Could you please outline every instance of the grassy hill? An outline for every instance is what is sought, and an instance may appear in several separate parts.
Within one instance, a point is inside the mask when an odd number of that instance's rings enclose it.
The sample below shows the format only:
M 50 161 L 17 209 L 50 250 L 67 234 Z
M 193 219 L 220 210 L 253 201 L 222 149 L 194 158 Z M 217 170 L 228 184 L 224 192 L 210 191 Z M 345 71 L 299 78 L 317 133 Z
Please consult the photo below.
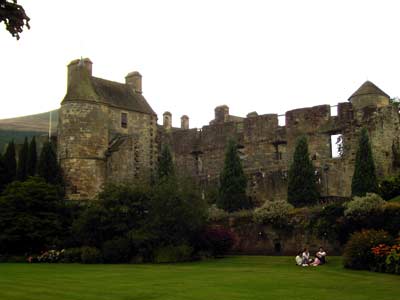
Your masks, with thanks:
M 30 137 L 48 134 L 49 126 L 49 121 L 50 111 L 44 113 L 13 118 L 5 119 L 0 119 L 0 151 L 3 151 L 5 146 L 9 141 L 13 139 L 17 143 L 22 143 L 25 137 L 31 138 Z M 52 117 L 52 134 L 55 134 L 57 130 L 58 116 L 58 110 L 51 111 Z

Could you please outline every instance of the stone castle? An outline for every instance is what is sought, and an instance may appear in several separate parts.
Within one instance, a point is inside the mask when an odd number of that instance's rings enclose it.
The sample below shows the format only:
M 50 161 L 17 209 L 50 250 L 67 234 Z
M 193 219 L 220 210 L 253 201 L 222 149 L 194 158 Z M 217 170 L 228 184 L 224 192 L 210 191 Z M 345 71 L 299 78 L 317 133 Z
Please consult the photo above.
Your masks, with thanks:
M 297 137 L 307 135 L 311 157 L 316 168 L 321 195 L 325 197 L 349 197 L 351 193 L 351 181 L 360 130 L 365 126 L 369 132 L 378 176 L 386 176 L 394 173 L 400 168 L 399 123 L 399 109 L 391 103 L 390 97 L 368 80 L 350 96 L 348 100 L 333 107 L 326 105 L 297 109 L 286 112 L 284 125 L 279 124 L 277 114 L 260 114 L 253 112 L 244 117 L 229 115 L 229 107 L 225 105 L 215 108 L 215 118 L 206 127 L 189 129 L 189 116 L 181 116 L 181 128 L 172 128 L 172 115 L 168 112 L 163 113 L 163 125 L 157 125 L 157 116 L 142 94 L 142 76 L 137 72 L 129 73 L 125 78 L 125 83 L 114 82 L 92 76 L 92 63 L 88 58 L 72 61 L 68 66 L 68 82 L 67 93 L 61 104 L 58 128 L 58 155 L 67 185 L 67 198 L 80 200 L 91 199 L 108 183 L 134 182 L 140 180 L 148 180 L 156 168 L 159 150 L 165 143 L 170 146 L 177 168 L 181 173 L 193 178 L 205 189 L 216 185 L 223 166 L 225 147 L 229 138 L 238 140 L 238 149 L 248 181 L 248 191 L 256 203 L 266 200 L 286 199 L 287 181 L 287 172 L 294 150 Z M 338 146 L 338 154 L 333 150 Z

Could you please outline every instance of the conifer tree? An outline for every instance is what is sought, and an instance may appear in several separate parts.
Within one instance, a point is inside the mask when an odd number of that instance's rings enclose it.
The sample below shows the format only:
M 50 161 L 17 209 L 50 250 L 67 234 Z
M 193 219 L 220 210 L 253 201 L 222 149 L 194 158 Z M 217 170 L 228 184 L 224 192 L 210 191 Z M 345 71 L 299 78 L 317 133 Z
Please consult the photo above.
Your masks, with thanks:
M 172 157 L 169 146 L 165 145 L 162 149 L 158 164 L 157 172 L 158 176 L 158 179 L 161 180 L 170 178 L 174 177 L 175 173 L 174 165 Z
M 237 150 L 237 145 L 235 141 L 231 140 L 228 143 L 225 155 L 224 167 L 220 176 L 220 183 L 217 201 L 217 206 L 220 208 L 230 212 L 248 208 L 250 207 L 250 203 L 246 193 L 247 179 L 243 171 L 242 165 Z
M 6 183 L 6 179 L 5 168 L 2 154 L 0 152 L 0 193 L 2 192 L 4 188 Z
M 19 152 L 17 168 L 16 179 L 20 181 L 24 181 L 27 179 L 28 175 L 28 169 L 27 171 L 28 165 L 28 156 L 29 148 L 27 138 L 25 138 L 24 143 L 22 147 Z
M 58 164 L 56 154 L 53 146 L 51 142 L 45 142 L 41 151 L 38 164 L 38 175 L 44 179 L 47 183 L 54 184 L 61 184 L 62 182 L 61 170 Z
M 292 163 L 289 169 L 288 176 L 288 193 L 287 198 L 288 202 L 297 207 L 315 204 L 319 198 L 319 194 L 316 183 L 315 170 L 309 156 L 307 139 L 304 135 L 298 139 L 295 150 Z
M 367 192 L 374 193 L 378 193 L 378 186 L 373 157 L 370 143 L 367 128 L 362 128 L 358 148 L 356 155 L 355 166 L 354 172 L 352 180 L 352 196 L 365 196 Z
M 36 175 L 37 161 L 37 155 L 36 142 L 35 137 L 33 137 L 29 145 L 28 165 L 27 169 L 28 175 L 29 176 L 34 176 Z
M 8 143 L 6 151 L 3 157 L 3 161 L 5 172 L 4 170 L 5 181 L 4 183 L 5 185 L 15 180 L 16 178 L 16 164 L 15 149 L 15 145 L 13 140 Z

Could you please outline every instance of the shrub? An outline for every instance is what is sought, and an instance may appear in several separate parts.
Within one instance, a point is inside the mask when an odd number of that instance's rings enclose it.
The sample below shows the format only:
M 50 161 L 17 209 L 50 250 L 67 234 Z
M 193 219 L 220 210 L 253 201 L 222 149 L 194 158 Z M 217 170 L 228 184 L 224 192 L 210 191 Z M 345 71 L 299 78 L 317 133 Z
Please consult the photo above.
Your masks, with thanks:
M 353 233 L 351 236 L 345 247 L 343 255 L 343 263 L 346 268 L 359 269 L 369 269 L 373 266 L 375 259 L 371 249 L 381 244 L 390 244 L 392 240 L 388 233 L 382 230 L 362 230 L 364 231 Z
M 154 262 L 157 263 L 167 263 L 180 262 L 192 260 L 193 248 L 185 244 L 182 245 L 178 246 L 169 246 L 161 247 L 155 250 L 154 255 Z
M 219 208 L 215 205 L 211 205 L 208 212 L 208 217 L 209 221 L 220 221 L 228 217 L 229 213 L 224 210 Z
M 103 245 L 102 249 L 104 260 L 105 262 L 110 263 L 119 263 L 128 262 L 131 256 L 132 250 L 132 248 L 129 240 L 121 237 L 122 238 L 117 238 L 112 240 L 106 241 Z
M 379 183 L 379 193 L 384 200 L 389 200 L 399 195 L 400 195 L 400 176 L 395 176 L 397 177 L 391 176 L 393 177 L 388 177 L 383 180 Z
M 382 214 L 381 218 L 382 222 L 382 227 L 387 231 L 394 236 L 395 236 L 400 233 L 400 203 L 389 203 L 389 202 L 384 205 Z
M 280 227 L 287 224 L 290 212 L 294 207 L 289 203 L 285 201 L 279 200 L 281 201 L 267 201 L 259 208 L 255 209 L 253 218 L 256 223 L 261 224 L 269 224 L 276 225 Z
M 55 263 L 60 261 L 63 259 L 65 250 L 58 251 L 53 249 L 44 252 L 40 255 L 36 257 L 36 261 L 38 262 Z
M 213 257 L 219 257 L 224 255 L 231 249 L 235 242 L 235 235 L 231 231 L 224 228 L 220 226 L 215 226 L 206 229 L 200 236 L 200 247 L 199 245 L 200 250 L 204 250 L 210 252 Z
M 69 248 L 64 251 L 64 257 L 63 261 L 66 263 L 80 263 L 81 261 L 82 248 Z
M 355 196 L 352 201 L 348 202 L 344 204 L 346 209 L 345 208 L 344 215 L 347 217 L 364 217 L 379 211 L 383 209 L 385 202 L 379 195 L 372 193 L 368 193 L 363 197 L 359 197 Z
M 344 209 L 342 203 L 332 203 L 328 205 L 323 206 L 321 210 L 315 212 L 310 218 L 309 224 L 308 224 L 310 228 L 319 238 L 326 239 L 330 241 L 337 241 L 341 236 L 342 223 L 338 221 L 343 217 Z
M 102 261 L 102 255 L 99 249 L 98 249 L 94 247 L 90 247 L 84 246 L 86 247 L 82 247 L 81 252 L 81 259 L 82 263 L 87 264 L 92 264 L 101 263 Z

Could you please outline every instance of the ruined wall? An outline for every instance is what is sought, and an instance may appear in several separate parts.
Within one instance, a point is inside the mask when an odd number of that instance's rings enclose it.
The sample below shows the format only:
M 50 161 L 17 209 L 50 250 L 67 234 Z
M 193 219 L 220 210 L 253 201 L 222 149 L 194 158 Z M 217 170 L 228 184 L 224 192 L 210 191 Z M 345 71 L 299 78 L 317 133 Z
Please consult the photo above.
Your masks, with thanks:
M 355 155 L 357 150 L 359 135 L 362 127 L 366 127 L 369 132 L 378 176 L 386 176 L 396 171 L 393 165 L 394 157 L 394 149 L 399 147 L 399 114 L 397 109 L 391 105 L 382 106 L 383 100 L 379 98 L 376 105 L 371 106 L 369 102 L 362 106 L 358 105 L 356 110 L 350 102 L 337 104 L 337 115 L 331 117 L 331 109 L 329 105 L 322 105 L 309 108 L 298 109 L 286 112 L 285 117 L 286 122 L 285 126 L 278 126 L 278 116 L 274 114 L 258 115 L 254 113 L 250 114 L 240 122 L 211 121 L 209 126 L 205 126 L 200 130 L 193 129 L 189 130 L 176 129 L 164 130 L 162 127 L 159 131 L 161 143 L 167 143 L 171 145 L 176 164 L 183 170 L 204 184 L 216 184 L 223 166 L 225 147 L 229 138 L 237 139 L 239 146 L 239 152 L 245 172 L 249 178 L 248 191 L 256 203 L 260 204 L 266 200 L 286 199 L 287 187 L 287 173 L 294 151 L 297 139 L 302 135 L 306 135 L 308 140 L 310 156 L 316 168 L 318 179 L 318 185 L 322 196 L 329 197 L 349 197 L 351 193 L 351 180 L 354 170 Z M 332 157 L 332 148 L 331 135 L 342 134 L 343 152 L 341 157 Z

